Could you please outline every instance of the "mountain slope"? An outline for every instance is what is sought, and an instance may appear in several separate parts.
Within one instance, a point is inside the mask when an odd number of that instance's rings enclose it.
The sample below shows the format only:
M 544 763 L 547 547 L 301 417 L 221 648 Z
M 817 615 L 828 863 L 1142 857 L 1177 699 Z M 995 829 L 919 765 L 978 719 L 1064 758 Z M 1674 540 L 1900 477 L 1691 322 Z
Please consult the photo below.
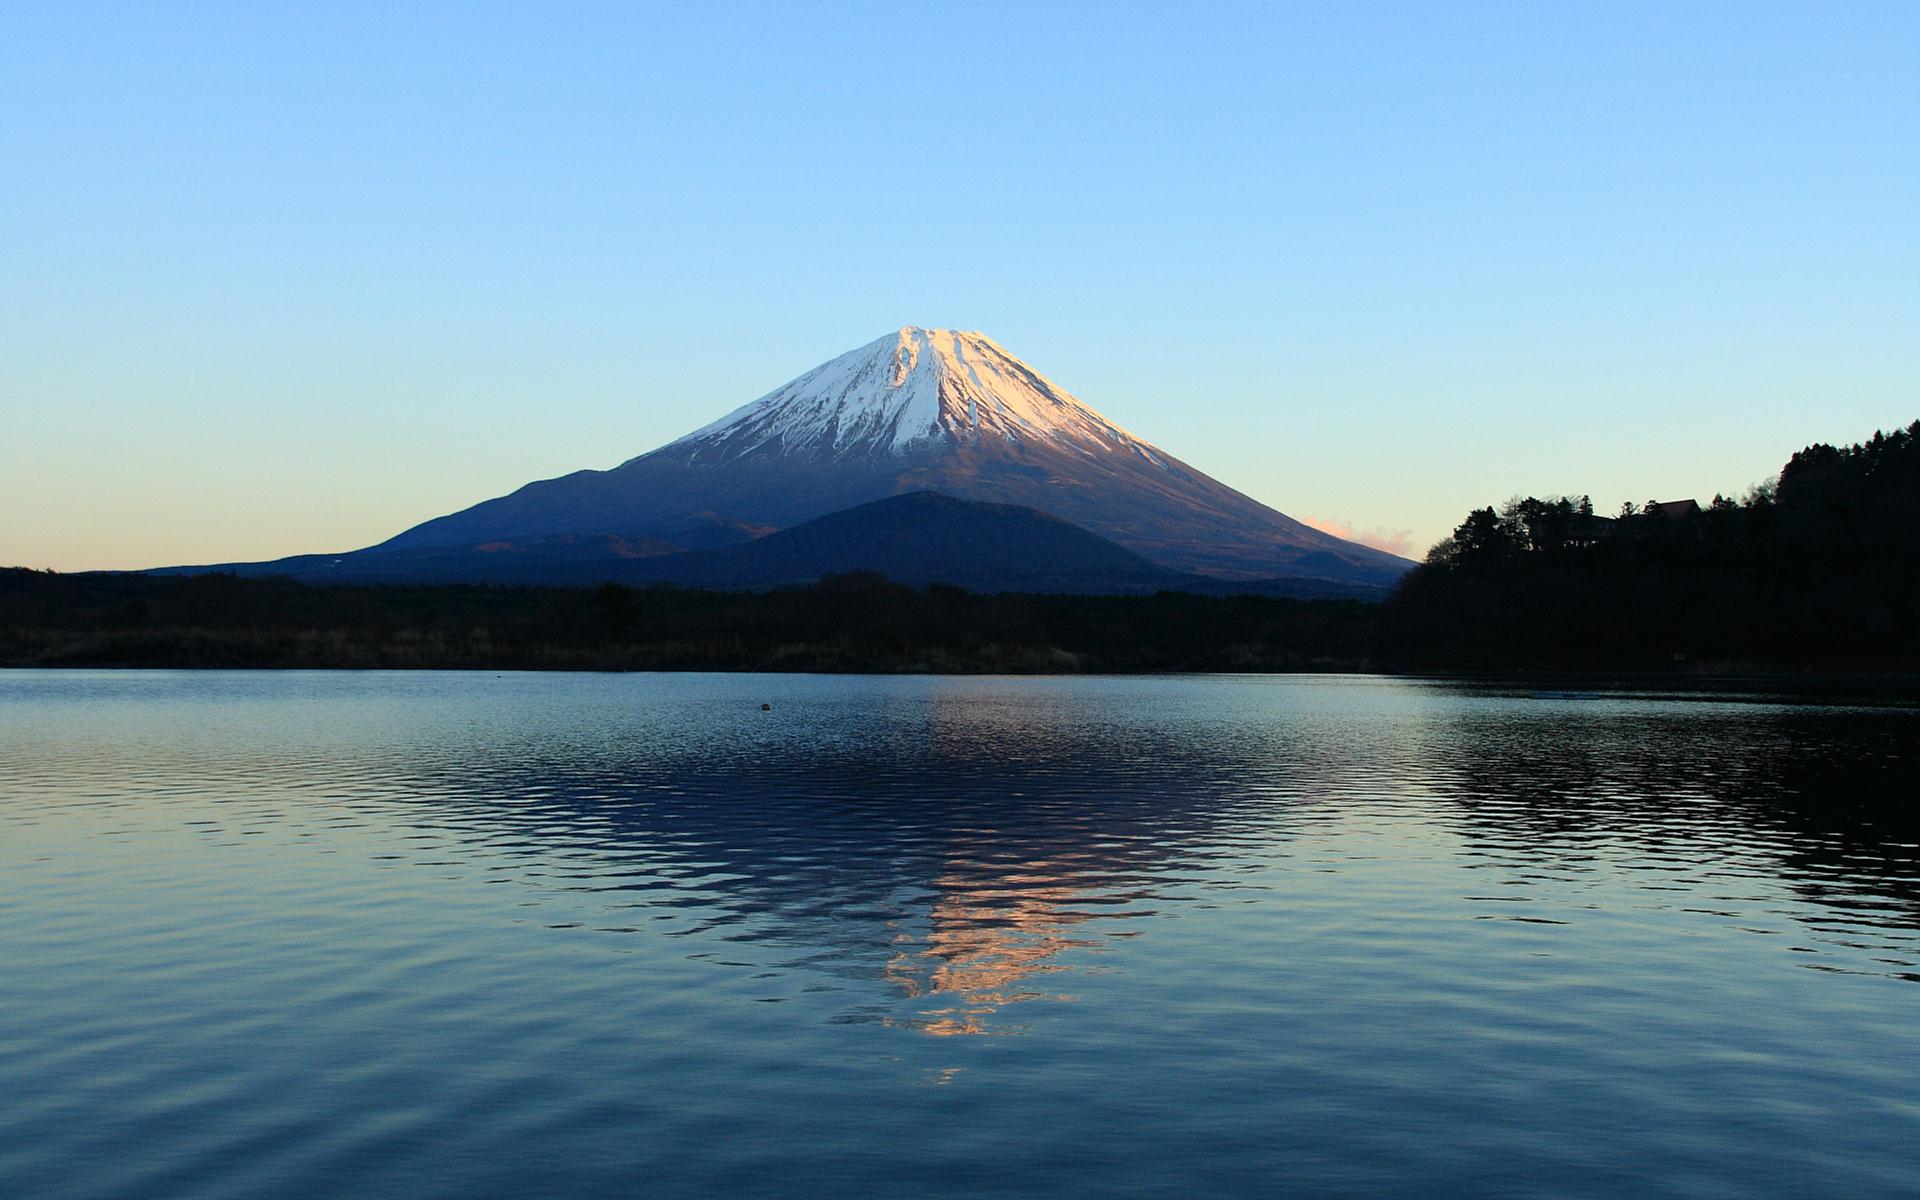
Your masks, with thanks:
M 248 576 L 286 576 L 305 582 L 352 584 L 409 582 L 521 584 L 662 583 L 701 588 L 764 589 L 850 572 L 877 572 L 907 584 L 949 583 L 983 592 L 1012 591 L 1105 594 L 1177 590 L 1212 590 L 1219 582 L 1169 571 L 1079 527 L 1029 508 L 964 501 L 926 491 L 861 504 L 749 542 L 711 549 L 659 554 L 610 536 L 547 535 L 477 547 L 433 546 L 371 554 L 296 557 L 273 562 L 170 569 L 162 573 L 228 572 Z
M 927 489 L 975 501 L 1027 506 L 1077 524 L 1168 569 L 1235 580 L 1296 576 L 1385 586 L 1412 565 L 1405 560 L 1322 533 L 1225 486 L 1101 416 L 981 334 L 907 328 L 838 357 L 707 426 L 608 471 L 584 471 L 527 485 L 515 492 L 412 528 L 363 554 L 483 545 L 534 538 L 603 536 L 693 549 L 716 531 L 780 529 L 886 496 Z

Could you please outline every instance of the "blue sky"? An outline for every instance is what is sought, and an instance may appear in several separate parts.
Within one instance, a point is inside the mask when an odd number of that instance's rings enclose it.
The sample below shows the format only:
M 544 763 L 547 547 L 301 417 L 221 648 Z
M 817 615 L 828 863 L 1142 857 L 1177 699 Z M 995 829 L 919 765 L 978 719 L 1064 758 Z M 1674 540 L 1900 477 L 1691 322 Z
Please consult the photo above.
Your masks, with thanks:
M 1851 440 L 1920 417 L 1920 4 L 1674 4 L 841 6 L 12 4 L 0 1 L 0 562 L 71 569 L 254 558 L 355 547 L 533 479 L 618 462 L 700 425 L 825 359 L 904 324 L 981 329 L 1124 426 L 1277 508 L 1425 548 L 1472 506 L 1526 492 L 1591 491 L 1600 505 L 1744 489 L 1810 440 Z

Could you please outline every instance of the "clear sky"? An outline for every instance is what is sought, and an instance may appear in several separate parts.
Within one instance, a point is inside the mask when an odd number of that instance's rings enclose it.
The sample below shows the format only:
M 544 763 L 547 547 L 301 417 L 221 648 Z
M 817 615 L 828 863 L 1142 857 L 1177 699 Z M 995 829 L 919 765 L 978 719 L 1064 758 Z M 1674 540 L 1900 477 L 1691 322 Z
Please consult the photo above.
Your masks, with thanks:
M 68 569 L 247 559 L 354 548 L 533 479 L 621 461 L 715 418 L 823 360 L 905 324 L 982 329 L 1109 417 L 1280 510 L 1423 549 L 1472 506 L 1527 492 L 1590 491 L 1601 506 L 1745 489 L 1810 440 L 1850 441 L 1920 417 L 1920 3 L 1139 5 L 29 4 L 0 0 L 0 562 Z

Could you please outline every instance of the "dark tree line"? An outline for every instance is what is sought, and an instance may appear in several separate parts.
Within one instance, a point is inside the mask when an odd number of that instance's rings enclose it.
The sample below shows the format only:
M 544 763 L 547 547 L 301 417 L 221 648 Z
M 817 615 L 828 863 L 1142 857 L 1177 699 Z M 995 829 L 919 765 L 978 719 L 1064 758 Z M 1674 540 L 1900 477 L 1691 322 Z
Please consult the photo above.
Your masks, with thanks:
M 763 592 L 712 592 L 663 587 L 316 586 L 269 578 L 68 575 L 0 570 L 0 666 L 373 667 L 1008 672 L 1357 670 L 1373 667 L 1380 607 L 1360 601 L 1307 601 L 1256 596 L 1084 596 L 974 593 L 939 585 L 916 590 L 872 574 L 832 577 L 809 587 Z
M 1403 582 L 1387 611 L 1387 657 L 1407 665 L 1473 669 L 1520 667 L 1638 670 L 1721 664 L 1816 670 L 1910 671 L 1920 667 L 1920 421 L 1854 446 L 1814 445 L 1794 455 L 1778 477 L 1739 500 L 1716 496 L 1708 507 L 1653 503 L 1626 507 L 1615 517 L 1596 516 L 1587 497 L 1529 497 L 1472 512 Z
M 1769 670 L 1920 672 L 1920 424 L 1851 447 L 1812 446 L 1793 456 L 1777 478 L 1737 501 L 1718 496 L 1707 506 L 1647 503 L 1601 517 L 1585 496 L 1530 497 L 1472 512 L 1385 603 L 1163 593 L 1149 596 L 985 595 L 942 586 L 915 589 L 867 574 L 768 592 L 718 592 L 659 587 L 318 586 L 222 575 L 163 577 L 0 570 L 0 666 L 381 667 L 1003 672 L 1432 669 L 1461 671 L 1558 670 L 1645 673 Z

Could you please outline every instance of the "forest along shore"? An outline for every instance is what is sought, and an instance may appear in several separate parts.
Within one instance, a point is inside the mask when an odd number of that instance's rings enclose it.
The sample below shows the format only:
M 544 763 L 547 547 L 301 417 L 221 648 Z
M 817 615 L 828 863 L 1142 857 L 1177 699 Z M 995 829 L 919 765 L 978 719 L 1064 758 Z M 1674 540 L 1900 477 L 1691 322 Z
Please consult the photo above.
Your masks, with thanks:
M 718 592 L 659 587 L 320 586 L 218 575 L 163 577 L 0 570 L 0 667 L 59 667 L 536 669 L 1012 673 L 1220 671 L 1356 671 L 1378 669 L 1381 609 L 1373 603 L 1167 593 L 1143 596 L 984 595 L 938 585 L 916 590 L 870 574 L 833 577 L 810 586 L 762 592 Z
M 916 589 L 868 572 L 832 576 L 807 586 L 755 592 L 671 588 L 303 585 L 285 579 L 0 570 L 0 666 L 702 670 L 983 673 L 1373 671 L 1651 678 L 1873 678 L 1908 687 L 1920 664 L 1920 423 L 1850 446 L 1813 445 L 1794 455 L 1777 477 L 1738 500 L 1648 502 L 1602 518 L 1585 496 L 1529 497 L 1471 512 L 1382 603 L 1169 592 L 1128 596 L 974 593 L 941 584 Z

